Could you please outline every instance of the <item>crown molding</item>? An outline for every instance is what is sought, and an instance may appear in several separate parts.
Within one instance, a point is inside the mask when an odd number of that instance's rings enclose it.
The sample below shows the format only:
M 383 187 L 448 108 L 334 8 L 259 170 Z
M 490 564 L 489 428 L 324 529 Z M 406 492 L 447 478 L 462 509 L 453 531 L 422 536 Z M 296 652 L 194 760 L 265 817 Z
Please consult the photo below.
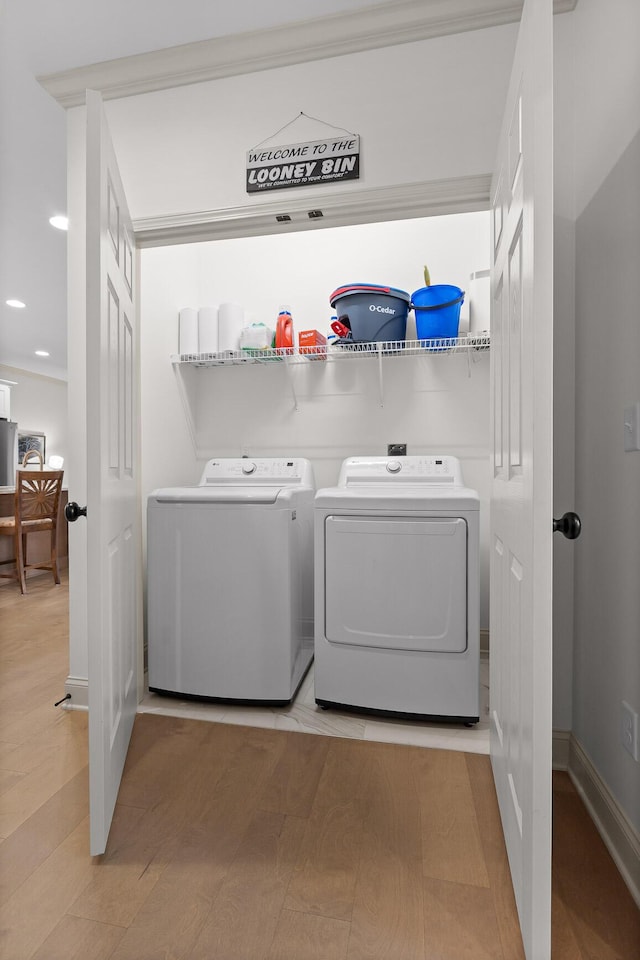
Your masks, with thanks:
M 304 230 L 483 210 L 489 208 L 491 174 L 382 187 L 327 192 L 324 197 L 315 192 L 312 197 L 291 196 L 291 190 L 283 191 L 284 196 L 263 203 L 211 211 L 135 219 L 133 223 L 136 245 L 144 248 L 174 244 L 294 232 Z M 310 219 L 308 212 L 322 210 L 323 217 Z M 290 220 L 280 223 L 276 218 L 282 215 L 290 216 Z
M 361 10 L 290 23 L 277 28 L 230 35 L 103 62 L 38 77 L 39 82 L 64 108 L 84 104 L 86 89 L 98 89 L 105 99 L 114 99 L 310 61 L 351 54 L 363 51 L 516 22 L 520 19 L 522 0 L 387 0 Z M 554 0 L 554 14 L 574 10 L 578 0 Z

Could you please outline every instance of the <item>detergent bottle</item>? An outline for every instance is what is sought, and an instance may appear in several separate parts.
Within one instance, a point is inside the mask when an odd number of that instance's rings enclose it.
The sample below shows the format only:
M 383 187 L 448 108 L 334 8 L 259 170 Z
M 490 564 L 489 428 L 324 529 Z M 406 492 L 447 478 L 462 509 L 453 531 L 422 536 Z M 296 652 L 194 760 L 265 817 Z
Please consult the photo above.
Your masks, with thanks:
M 286 354 L 293 354 L 294 339 L 293 322 L 290 310 L 286 307 L 281 307 L 277 318 L 275 336 L 275 347 Z

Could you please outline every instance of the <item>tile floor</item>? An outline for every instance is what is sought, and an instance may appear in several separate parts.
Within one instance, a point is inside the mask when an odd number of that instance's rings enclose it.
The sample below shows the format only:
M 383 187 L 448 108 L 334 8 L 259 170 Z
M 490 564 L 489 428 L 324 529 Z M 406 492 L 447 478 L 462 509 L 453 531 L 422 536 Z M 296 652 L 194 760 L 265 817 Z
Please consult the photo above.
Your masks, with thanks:
M 481 697 L 480 702 L 480 722 L 473 728 L 457 725 L 391 719 L 336 710 L 323 710 L 315 704 L 313 682 L 313 664 L 305 677 L 293 702 L 285 707 L 235 706 L 228 704 L 182 700 L 147 692 L 138 708 L 139 712 L 163 714 L 224 723 L 263 727 L 340 737 L 456 750 L 484 754 L 489 754 L 489 660 L 483 657 L 480 664 Z

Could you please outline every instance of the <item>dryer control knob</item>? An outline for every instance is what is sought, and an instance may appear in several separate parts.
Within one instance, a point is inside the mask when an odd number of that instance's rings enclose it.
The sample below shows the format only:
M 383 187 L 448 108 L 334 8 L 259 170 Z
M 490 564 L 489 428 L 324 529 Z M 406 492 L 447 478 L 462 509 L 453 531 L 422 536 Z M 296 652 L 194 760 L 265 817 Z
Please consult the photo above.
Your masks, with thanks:
M 243 474 L 248 475 L 254 473 L 257 468 L 256 464 L 253 462 L 248 462 L 242 464 L 242 470 Z
M 392 460 L 387 463 L 386 467 L 387 471 L 393 474 L 399 473 L 402 467 L 401 463 L 397 460 Z

